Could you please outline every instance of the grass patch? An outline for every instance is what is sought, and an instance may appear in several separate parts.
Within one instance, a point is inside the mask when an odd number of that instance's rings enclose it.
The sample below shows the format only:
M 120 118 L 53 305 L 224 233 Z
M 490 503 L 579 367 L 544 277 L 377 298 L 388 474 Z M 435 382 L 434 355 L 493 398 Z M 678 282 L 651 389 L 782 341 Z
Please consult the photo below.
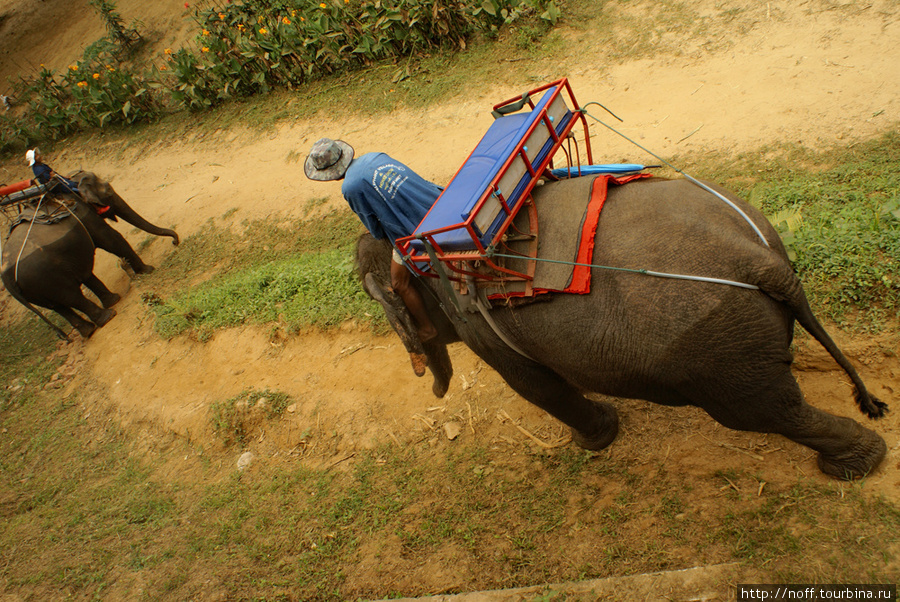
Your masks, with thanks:
M 182 438 L 150 455 L 102 415 L 88 416 L 77 399 L 65 404 L 42 392 L 30 404 L 9 406 L 2 413 L 4 437 L 0 439 L 0 509 L 4 520 L 0 548 L 7 560 L 0 569 L 6 591 L 42 598 L 66 595 L 84 598 L 143 595 L 149 599 L 191 599 L 213 590 L 230 599 L 349 600 L 427 594 L 429 585 L 397 577 L 425 564 L 460 575 L 454 591 L 469 591 L 640 573 L 735 561 L 775 579 L 797 582 L 893 582 L 892 561 L 900 531 L 900 511 L 895 502 L 864 493 L 865 483 L 837 484 L 803 479 L 768 485 L 761 496 L 755 475 L 739 470 L 710 474 L 671 473 L 659 465 L 650 479 L 641 460 L 626 455 L 603 457 L 570 448 L 532 454 L 468 445 L 383 446 L 354 452 L 336 471 L 332 463 L 265 456 L 244 473 L 235 470 L 232 457 L 220 458 Z M 220 404 L 223 416 L 243 405 L 263 418 L 278 415 L 290 400 L 278 392 L 249 390 Z M 739 488 L 724 497 L 720 491 L 730 482 Z
M 233 272 L 200 285 L 183 294 L 164 301 L 157 297 L 145 296 L 145 301 L 156 315 L 155 330 L 166 339 L 190 329 L 195 329 L 203 340 L 211 330 L 247 323 L 263 324 L 276 321 L 291 333 L 310 326 L 324 327 L 335 326 L 351 317 L 375 324 L 380 309 L 363 291 L 356 276 L 350 247 L 322 253 L 307 253 L 292 259 L 280 260 Z
M 382 330 L 386 324 L 381 309 L 364 293 L 355 273 L 353 244 L 362 229 L 357 217 L 350 211 L 336 211 L 319 220 L 290 225 L 258 221 L 245 223 L 240 234 L 219 226 L 211 219 L 201 231 L 185 240 L 163 263 L 161 268 L 147 278 L 148 287 L 160 291 L 178 289 L 171 296 L 164 293 L 145 293 L 143 300 L 156 317 L 154 327 L 161 337 L 168 338 L 190 331 L 200 340 L 206 340 L 215 329 L 247 323 L 261 324 L 275 322 L 291 333 L 310 326 L 327 328 L 352 318 Z M 211 279 L 186 289 L 182 283 L 197 273 L 215 273 Z
M 265 389 L 261 391 L 253 390 L 245 390 L 236 396 L 224 401 L 216 401 L 210 404 L 209 408 L 213 430 L 220 438 L 226 446 L 234 444 L 244 446 L 258 424 L 264 420 L 270 420 L 280 417 L 292 401 L 290 396 L 282 392 Z
M 727 159 L 724 155 L 707 156 L 700 160 L 689 157 L 678 161 L 689 166 L 687 170 L 705 179 L 725 184 L 758 206 L 778 227 L 816 312 L 847 327 L 877 328 L 886 321 L 900 319 L 900 131 L 891 131 L 876 139 L 823 152 L 815 152 L 796 146 L 769 148 Z

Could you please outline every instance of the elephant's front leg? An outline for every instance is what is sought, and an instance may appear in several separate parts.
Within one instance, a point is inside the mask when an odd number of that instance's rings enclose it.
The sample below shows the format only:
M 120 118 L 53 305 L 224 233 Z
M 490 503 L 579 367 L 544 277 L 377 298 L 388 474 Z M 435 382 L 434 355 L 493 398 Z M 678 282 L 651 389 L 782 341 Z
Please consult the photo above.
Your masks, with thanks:
M 510 350 L 500 358 L 495 352 L 489 362 L 513 389 L 524 398 L 539 407 L 570 427 L 573 441 L 582 448 L 590 450 L 600 450 L 611 444 L 618 434 L 618 416 L 615 407 L 608 403 L 588 400 L 574 387 L 549 368 L 521 356 Z
M 95 275 L 91 274 L 89 278 L 85 280 L 84 285 L 96 295 L 101 302 L 103 307 L 108 309 L 113 306 L 121 300 L 121 296 L 109 290 Z
M 103 229 L 95 236 L 93 236 L 96 246 L 125 260 L 136 274 L 145 274 L 154 271 L 154 267 L 144 263 L 143 261 L 127 241 L 120 233 L 104 222 L 103 223 Z

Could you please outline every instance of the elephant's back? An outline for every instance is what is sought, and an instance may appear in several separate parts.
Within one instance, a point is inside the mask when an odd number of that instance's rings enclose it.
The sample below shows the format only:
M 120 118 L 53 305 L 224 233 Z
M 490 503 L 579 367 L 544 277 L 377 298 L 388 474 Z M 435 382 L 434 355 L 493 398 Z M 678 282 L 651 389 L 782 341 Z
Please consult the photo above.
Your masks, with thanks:
M 17 263 L 20 271 L 25 267 L 42 270 L 65 264 L 66 269 L 92 270 L 94 247 L 92 241 L 85 231 L 70 217 L 55 223 L 47 224 L 24 222 L 14 227 L 3 246 L 3 255 L 2 270 L 7 271 Z
M 595 262 L 607 260 L 626 261 L 632 264 L 640 261 L 647 265 L 630 265 L 637 268 L 660 271 L 699 269 L 714 272 L 702 275 L 720 278 L 732 278 L 739 275 L 740 267 L 752 254 L 754 262 L 769 254 L 779 261 L 787 260 L 778 234 L 760 212 L 731 193 L 720 189 L 753 223 L 765 236 L 766 244 L 761 240 L 754 228 L 738 211 L 710 192 L 686 180 L 670 180 L 653 178 L 617 187 L 611 187 L 599 221 L 595 243 Z
M 772 249 L 761 242 L 751 226 L 721 199 L 687 181 L 653 179 L 611 188 L 597 227 L 593 264 L 590 295 L 555 295 L 550 302 L 517 308 L 508 325 L 523 324 L 521 346 L 535 350 L 536 358 L 579 385 L 591 390 L 620 383 L 630 386 L 637 382 L 660 382 L 670 378 L 691 380 L 691 374 L 708 374 L 709 367 L 733 357 L 769 348 L 766 358 L 782 363 L 789 360 L 788 346 L 791 336 L 791 316 L 787 308 L 762 291 L 709 282 L 657 277 L 639 272 L 643 270 L 752 283 L 759 268 L 776 264 L 790 270 L 774 230 L 752 207 L 748 213 L 767 237 L 774 237 Z M 648 392 L 619 389 L 606 393 L 647 397 Z M 659 374 L 678 364 L 678 374 Z

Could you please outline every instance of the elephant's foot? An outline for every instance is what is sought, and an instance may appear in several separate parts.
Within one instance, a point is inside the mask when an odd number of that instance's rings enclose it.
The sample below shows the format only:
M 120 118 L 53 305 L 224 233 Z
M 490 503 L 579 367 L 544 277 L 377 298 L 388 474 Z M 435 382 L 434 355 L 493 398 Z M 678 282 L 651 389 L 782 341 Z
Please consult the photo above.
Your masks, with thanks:
M 76 329 L 81 337 L 81 338 L 86 340 L 90 338 L 94 333 L 97 329 L 97 326 L 92 323 L 86 322 L 77 326 L 76 325 Z
M 147 274 L 151 273 L 156 269 L 152 266 L 144 263 L 138 258 L 135 260 L 130 260 L 123 257 L 120 260 L 120 266 L 132 277 L 141 274 Z
M 100 298 L 103 308 L 108 309 L 112 307 L 116 304 L 121 300 L 121 295 L 114 293 L 110 293 L 109 295 L 105 295 Z
M 104 310 L 93 320 L 97 327 L 101 327 L 108 323 L 117 313 L 114 309 L 109 308 Z
M 838 453 L 819 452 L 818 464 L 821 471 L 826 474 L 844 480 L 852 480 L 865 477 L 880 464 L 887 452 L 887 446 L 883 438 L 874 432 L 859 425 L 859 433 L 854 442 L 844 448 Z
M 594 401 L 593 406 L 596 419 L 595 424 L 582 430 L 570 429 L 573 442 L 580 447 L 587 450 L 596 451 L 602 450 L 611 444 L 617 436 L 618 430 L 618 416 L 616 410 L 611 404 Z

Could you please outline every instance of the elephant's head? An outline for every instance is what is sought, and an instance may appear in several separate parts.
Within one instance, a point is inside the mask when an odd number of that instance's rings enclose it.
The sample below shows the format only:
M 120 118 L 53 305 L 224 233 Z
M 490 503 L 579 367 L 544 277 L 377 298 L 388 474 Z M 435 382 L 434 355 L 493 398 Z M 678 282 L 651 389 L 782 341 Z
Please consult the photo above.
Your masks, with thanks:
M 382 306 L 389 322 L 399 337 L 410 356 L 414 371 L 419 376 L 423 376 L 426 364 L 434 376 L 433 393 L 440 398 L 446 394 L 452 374 L 452 367 L 446 344 L 460 340 L 455 330 L 440 308 L 432 293 L 424 283 L 417 281 L 412 284 L 419 287 L 428 310 L 439 332 L 439 336 L 425 343 L 420 340 L 413 320 L 402 300 L 390 287 L 390 267 L 392 248 L 388 241 L 374 239 L 368 232 L 358 238 L 356 260 L 358 273 L 366 292 Z
M 126 222 L 146 232 L 159 236 L 167 236 L 173 239 L 173 245 L 179 245 L 180 239 L 174 230 L 159 227 L 149 222 L 132 209 L 113 188 L 110 183 L 89 172 L 80 172 L 72 177 L 77 181 L 79 191 L 86 202 L 96 208 L 102 208 L 97 211 L 104 217 L 115 221 L 116 217 L 121 217 Z

